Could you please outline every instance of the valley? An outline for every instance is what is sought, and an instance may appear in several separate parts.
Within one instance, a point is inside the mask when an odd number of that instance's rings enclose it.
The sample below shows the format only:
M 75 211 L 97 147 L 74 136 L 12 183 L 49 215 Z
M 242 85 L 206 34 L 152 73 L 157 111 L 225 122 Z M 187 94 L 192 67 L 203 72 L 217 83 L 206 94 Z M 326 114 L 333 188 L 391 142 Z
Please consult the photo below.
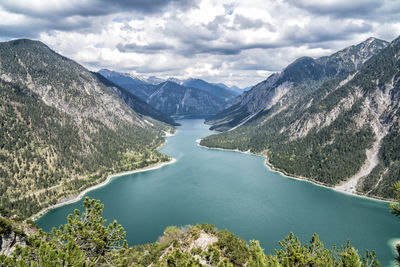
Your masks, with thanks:
M 392 267 L 400 265 L 400 0 L 313 1 L 299 0 L 198 0 L 116 1 L 94 0 L 76 1 L 0 0 L 0 266 L 80 267 L 136 266 L 158 267 Z
M 383 264 L 390 265 L 394 256 L 393 245 L 398 219 L 388 212 L 387 203 L 362 197 L 394 201 L 397 193 L 394 186 L 399 182 L 400 143 L 399 124 L 399 70 L 400 38 L 388 42 L 370 37 L 363 42 L 343 49 L 328 56 L 317 58 L 301 57 L 282 70 L 247 90 L 194 78 L 185 79 L 152 77 L 146 78 L 104 69 L 94 72 L 55 52 L 42 42 L 23 39 L 0 43 L 0 116 L 2 129 L 0 138 L 1 212 L 12 216 L 0 215 L 2 225 L 0 230 L 27 245 L 20 227 L 34 232 L 32 218 L 46 231 L 64 223 L 67 215 L 80 206 L 85 196 L 101 200 L 108 208 L 103 211 L 106 219 L 118 219 L 128 230 L 127 241 L 137 246 L 157 240 L 168 225 L 176 225 L 184 228 L 175 231 L 183 241 L 197 236 L 183 237 L 187 225 L 209 229 L 215 236 L 220 232 L 203 222 L 237 233 L 247 241 L 257 238 L 264 249 L 271 252 L 278 248 L 272 241 L 282 240 L 293 230 L 303 243 L 317 231 L 328 247 L 343 243 L 350 239 L 354 247 L 363 251 L 373 249 Z M 202 237 L 217 242 L 217 236 Z M 14 226 L 8 221 L 18 218 Z M 293 177 L 313 182 L 299 181 Z
M 104 217 L 109 220 L 115 219 L 122 224 L 127 232 L 127 240 L 130 246 L 157 241 L 167 226 L 197 225 L 206 222 L 213 224 L 220 230 L 227 229 L 248 241 L 256 238 L 267 254 L 279 248 L 277 240 L 281 240 L 291 232 L 295 233 L 303 243 L 307 242 L 315 231 L 328 249 L 335 244 L 344 244 L 348 239 L 360 254 L 367 249 L 376 251 L 378 260 L 387 267 L 393 258 L 391 243 L 395 237 L 400 221 L 388 212 L 388 203 L 340 193 L 328 188 L 317 186 L 311 183 L 288 178 L 267 168 L 264 157 L 230 151 L 223 151 L 199 147 L 196 140 L 212 134 L 200 120 L 177 120 L 180 124 L 176 135 L 168 138 L 167 144 L 159 151 L 176 159 L 175 163 L 155 170 L 126 175 L 112 180 L 107 185 L 87 193 L 90 198 L 99 199 L 105 204 Z M 55 226 L 65 223 L 65 217 L 75 209 L 81 209 L 83 199 L 81 201 L 52 210 L 37 220 L 37 224 L 47 232 Z
M 202 139 L 201 144 L 205 146 L 230 149 L 237 149 L 267 156 L 270 164 L 276 168 L 292 176 L 301 177 L 329 186 L 335 186 L 339 190 L 350 193 L 365 195 L 381 199 L 394 199 L 395 195 L 392 188 L 394 181 L 398 179 L 398 164 L 397 145 L 388 140 L 398 135 L 398 125 L 399 103 L 398 99 L 399 79 L 398 59 L 399 55 L 399 37 L 389 44 L 381 40 L 370 38 L 360 44 L 352 46 L 326 57 L 316 59 L 300 58 L 290 65 L 280 73 L 271 75 L 268 79 L 238 97 L 231 106 L 205 121 L 212 128 L 223 132 Z M 386 156 L 387 142 L 391 143 L 390 156 Z

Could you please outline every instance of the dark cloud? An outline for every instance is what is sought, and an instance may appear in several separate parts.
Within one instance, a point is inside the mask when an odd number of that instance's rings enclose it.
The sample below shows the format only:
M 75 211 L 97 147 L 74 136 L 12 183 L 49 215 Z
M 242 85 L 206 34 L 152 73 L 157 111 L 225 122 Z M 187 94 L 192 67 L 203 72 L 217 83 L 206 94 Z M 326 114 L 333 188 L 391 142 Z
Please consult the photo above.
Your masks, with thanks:
M 288 27 L 283 34 L 283 38 L 287 44 L 298 45 L 303 45 L 327 42 L 335 40 L 345 40 L 352 39 L 356 35 L 366 33 L 372 31 L 372 25 L 364 22 L 360 24 L 357 24 L 349 21 L 327 20 L 323 19 L 322 21 L 315 20 L 308 24 L 302 27 L 296 26 Z
M 140 11 L 144 13 L 153 13 L 158 12 L 162 10 L 167 6 L 171 6 L 180 10 L 189 8 L 194 7 L 196 2 L 193 0 L 101 0 L 102 4 L 107 5 L 105 6 L 112 5 L 118 6 L 122 10 L 131 10 Z
M 0 25 L 0 36 L 11 38 L 34 38 L 38 36 L 41 32 L 47 29 L 66 31 L 74 31 L 76 30 L 83 31 L 86 29 L 92 28 L 93 24 L 93 20 L 79 16 L 73 16 L 75 17 L 63 18 L 64 17 L 57 18 L 51 21 L 46 20 L 37 18 L 27 18 L 23 23 L 12 25 Z
M 257 42 L 246 44 L 240 42 L 234 41 L 230 42 L 224 41 L 226 42 L 219 42 L 217 40 L 213 42 L 201 42 L 195 41 L 191 43 L 186 47 L 179 49 L 186 57 L 190 57 L 197 54 L 204 54 L 223 55 L 227 56 L 232 55 L 237 55 L 246 50 L 259 49 L 267 49 L 281 47 L 283 43 L 277 42 L 267 42 L 263 43 L 261 42 Z
M 175 47 L 162 43 L 153 43 L 146 45 L 138 45 L 134 43 L 129 43 L 131 44 L 124 44 L 126 45 L 118 44 L 117 47 L 120 52 L 129 52 L 144 53 L 148 54 L 155 53 L 165 52 L 165 50 L 171 50 Z
M 362 0 L 340 1 L 328 1 L 306 0 L 287 0 L 285 1 L 295 6 L 303 9 L 311 13 L 326 15 L 334 15 L 342 17 L 353 16 L 356 14 L 367 14 L 372 12 L 383 4 L 383 0 Z
M 271 24 L 264 22 L 260 19 L 251 19 L 242 15 L 238 14 L 236 14 L 234 18 L 234 24 L 238 26 L 239 29 L 256 29 L 267 26 L 269 29 L 272 25 Z
M 181 10 L 194 6 L 194 0 L 98 0 L 76 1 L 69 1 L 61 0 L 56 4 L 49 2 L 43 1 L 43 4 L 39 5 L 31 4 L 33 5 L 27 5 L 26 3 L 13 0 L 3 0 L 0 5 L 4 9 L 13 13 L 26 15 L 32 17 L 41 17 L 39 18 L 61 16 L 66 17 L 78 15 L 81 16 L 99 16 L 124 11 L 134 11 L 147 14 L 159 12 L 167 7 L 172 6 Z
M 218 33 L 218 31 L 222 31 L 225 28 L 224 25 L 225 24 L 230 21 L 228 19 L 225 15 L 218 15 L 220 16 L 216 16 L 213 21 L 212 21 L 207 24 L 207 29 L 213 32 L 214 32 L 214 34 Z
M 79 31 L 93 27 L 93 20 L 97 20 L 103 16 L 120 12 L 132 12 L 137 15 L 144 14 L 153 14 L 158 12 L 162 12 L 169 8 L 180 10 L 185 10 L 188 8 L 196 7 L 194 0 L 85 0 L 79 1 L 59 0 L 59 2 L 33 0 L 32 5 L 27 5 L 24 1 L 8 0 L 2 0 L 0 3 L 0 8 L 15 15 L 23 16 L 24 21 L 10 25 L 0 25 L 0 33 L 12 38 L 21 37 L 37 37 L 39 33 L 55 30 L 70 31 Z
M 346 0 L 332 1 L 310 0 L 285 0 L 288 4 L 295 6 L 315 15 L 322 16 L 326 16 L 338 18 L 355 18 L 372 20 L 381 22 L 398 20 L 400 13 L 400 1 L 396 0 Z
M 224 34 L 219 34 L 225 26 L 221 23 L 218 27 L 211 27 L 208 25 L 202 28 L 200 26 L 197 30 L 187 29 L 183 25 L 179 31 L 181 33 L 183 46 L 176 48 L 180 53 L 188 57 L 198 54 L 231 55 L 238 55 L 243 51 L 257 49 L 270 49 L 288 47 L 297 47 L 301 46 L 314 47 L 324 46 L 329 47 L 329 43 L 333 41 L 344 40 L 350 40 L 360 34 L 368 33 L 373 29 L 372 25 L 364 22 L 360 23 L 355 23 L 349 20 L 344 21 L 325 18 L 312 20 L 310 23 L 300 26 L 295 25 L 283 27 L 280 32 L 280 36 L 276 40 L 254 41 L 246 44 L 242 40 L 225 37 Z M 206 35 L 208 38 L 201 38 Z M 243 21 L 247 21 L 245 18 Z

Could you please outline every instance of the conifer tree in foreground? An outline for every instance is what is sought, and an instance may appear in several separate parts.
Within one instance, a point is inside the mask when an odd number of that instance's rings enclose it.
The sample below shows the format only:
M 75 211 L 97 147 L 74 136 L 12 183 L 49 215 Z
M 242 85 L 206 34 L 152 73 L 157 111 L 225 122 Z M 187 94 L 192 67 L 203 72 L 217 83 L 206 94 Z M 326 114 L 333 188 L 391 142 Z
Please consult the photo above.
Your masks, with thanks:
M 90 199 L 86 197 L 83 203 L 85 210 L 82 214 L 78 209 L 68 216 L 68 222 L 57 229 L 53 228 L 51 235 L 40 230 L 38 235 L 28 238 L 28 244 L 25 248 L 18 247 L 10 257 L 0 256 L 0 266 L 205 266 L 248 266 L 255 267 L 272 266 L 276 267 L 287 266 L 323 266 L 376 267 L 380 265 L 375 256 L 375 252 L 366 252 L 365 256 L 361 257 L 356 249 L 348 242 L 344 247 L 327 249 L 315 233 L 308 244 L 302 245 L 299 239 L 292 233 L 279 243 L 281 249 L 272 254 L 265 254 L 258 241 L 251 240 L 249 246 L 244 239 L 238 237 L 226 230 L 218 231 L 214 226 L 205 223 L 198 225 L 180 228 L 173 226 L 168 227 L 157 242 L 128 248 L 125 238 L 125 230 L 115 221 L 106 227 L 106 220 L 102 218 L 103 206 L 99 200 Z M 196 245 L 195 241 L 202 236 L 214 240 L 206 248 Z M 399 213 L 399 205 L 391 208 Z

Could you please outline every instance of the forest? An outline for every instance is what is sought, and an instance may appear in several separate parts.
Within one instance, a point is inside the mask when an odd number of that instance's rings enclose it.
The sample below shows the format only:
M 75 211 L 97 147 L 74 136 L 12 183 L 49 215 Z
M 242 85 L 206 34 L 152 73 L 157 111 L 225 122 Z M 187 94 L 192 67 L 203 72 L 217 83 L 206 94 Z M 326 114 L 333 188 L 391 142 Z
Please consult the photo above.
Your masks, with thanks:
M 143 245 L 129 246 L 124 238 L 126 234 L 122 226 L 115 221 L 107 225 L 106 220 L 102 218 L 103 205 L 98 200 L 86 198 L 83 204 L 85 210 L 81 213 L 78 209 L 68 216 L 68 220 L 66 224 L 53 229 L 51 233 L 46 233 L 37 228 L 35 236 L 27 236 L 10 218 L 0 217 L 0 234 L 6 235 L 13 231 L 25 236 L 28 244 L 24 247 L 18 246 L 10 256 L 0 255 L 1 266 L 205 266 L 295 266 L 381 266 L 374 252 L 366 251 L 364 255 L 360 255 L 356 249 L 349 242 L 339 247 L 326 248 L 315 233 L 311 238 L 309 243 L 303 244 L 291 233 L 283 240 L 279 242 L 280 249 L 276 250 L 270 254 L 264 252 L 258 241 L 252 240 L 248 243 L 243 239 L 226 230 L 218 230 L 212 225 L 204 223 L 199 225 L 179 227 L 171 226 L 167 227 L 163 235 L 156 242 Z M 390 206 L 394 212 L 400 212 L 399 204 L 394 203 Z M 201 243 L 195 241 L 202 239 Z

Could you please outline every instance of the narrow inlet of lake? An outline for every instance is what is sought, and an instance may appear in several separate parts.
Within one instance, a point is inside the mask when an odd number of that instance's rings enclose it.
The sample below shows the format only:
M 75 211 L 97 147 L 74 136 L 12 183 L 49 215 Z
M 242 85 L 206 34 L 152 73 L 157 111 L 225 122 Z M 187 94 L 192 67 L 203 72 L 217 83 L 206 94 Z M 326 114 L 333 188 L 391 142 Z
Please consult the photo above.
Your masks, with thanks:
M 178 226 L 199 224 L 204 222 L 215 225 L 219 230 L 226 229 L 247 240 L 255 239 L 259 240 L 266 253 L 273 253 L 275 248 L 279 248 L 278 241 L 283 239 L 292 231 L 303 243 L 308 242 L 315 231 L 326 247 L 330 248 L 335 244 L 344 245 L 349 239 L 362 255 L 366 249 L 375 250 L 382 266 L 388 266 L 395 256 L 390 244 L 398 234 L 400 219 L 391 214 L 386 203 L 344 194 L 306 182 L 287 178 L 266 168 L 262 157 L 229 151 L 211 150 L 197 146 L 196 140 L 212 133 L 202 121 L 198 120 L 181 120 L 177 135 L 169 138 L 167 143 L 160 151 L 176 159 L 175 163 L 150 171 L 123 176 L 113 179 L 105 186 L 88 193 L 87 196 L 98 199 L 104 204 L 104 216 L 110 223 L 115 219 L 125 228 L 129 245 L 142 244 L 156 241 L 166 227 L 170 225 Z M 82 209 L 82 200 L 50 211 L 38 220 L 37 224 L 46 231 L 66 222 L 67 215 L 77 208 Z

